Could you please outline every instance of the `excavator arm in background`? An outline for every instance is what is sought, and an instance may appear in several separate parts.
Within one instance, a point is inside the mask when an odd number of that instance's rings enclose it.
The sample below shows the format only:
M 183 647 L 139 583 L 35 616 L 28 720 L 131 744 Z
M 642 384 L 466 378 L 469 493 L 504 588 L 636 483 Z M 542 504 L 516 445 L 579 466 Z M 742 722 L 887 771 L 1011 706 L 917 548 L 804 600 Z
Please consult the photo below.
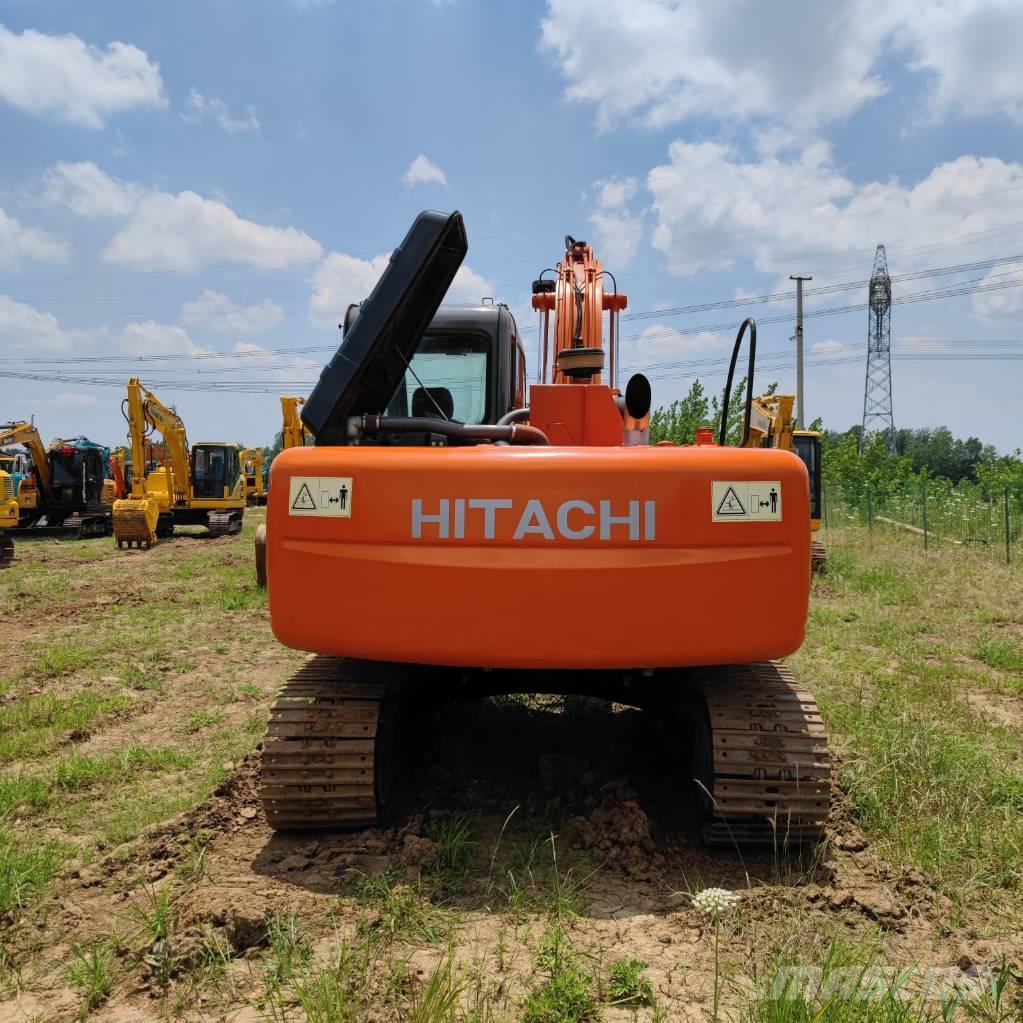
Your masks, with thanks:
M 263 468 L 264 460 L 263 448 L 256 447 L 248 449 L 242 449 L 239 454 L 244 480 L 244 492 L 247 503 L 254 505 L 261 505 L 266 503 L 266 490 L 263 482 L 264 476 Z
M 745 443 L 745 447 L 769 447 L 790 451 L 798 455 L 806 465 L 810 488 L 810 526 L 812 534 L 819 531 L 822 524 L 822 470 L 820 432 L 796 428 L 794 412 L 795 399 L 793 395 L 771 394 L 754 398 L 751 407 L 749 434 Z M 826 550 L 822 541 L 811 538 L 811 568 L 814 573 L 823 573 L 826 569 Z
M 287 449 L 304 446 L 306 442 L 307 430 L 299 414 L 299 407 L 305 404 L 305 397 L 281 396 L 280 400 L 281 404 L 283 421 L 282 434 L 282 443 L 283 449 Z
M 189 488 L 188 442 L 183 422 L 174 410 L 166 406 L 141 384 L 139 378 L 131 377 L 127 387 L 127 417 L 129 425 L 131 460 L 131 477 L 125 483 L 128 492 L 125 498 L 115 502 L 113 513 L 114 533 L 118 545 L 147 547 L 156 542 L 160 514 L 168 512 L 172 504 L 187 499 Z M 149 429 L 156 429 L 165 440 L 169 454 L 169 463 L 147 477 L 146 440 Z
M 34 473 L 41 489 L 46 493 L 51 492 L 52 482 L 47 450 L 37 429 L 32 423 L 21 421 L 0 425 L 0 448 L 12 445 L 21 445 L 28 449 L 32 457 Z

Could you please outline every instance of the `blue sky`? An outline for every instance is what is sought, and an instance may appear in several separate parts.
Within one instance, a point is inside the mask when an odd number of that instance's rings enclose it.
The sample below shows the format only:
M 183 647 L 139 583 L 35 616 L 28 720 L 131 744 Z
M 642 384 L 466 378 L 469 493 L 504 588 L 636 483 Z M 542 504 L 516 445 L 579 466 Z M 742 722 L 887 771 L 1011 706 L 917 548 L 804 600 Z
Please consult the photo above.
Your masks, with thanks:
M 623 322 L 622 364 L 648 373 L 659 405 L 681 395 L 698 374 L 712 390 L 721 386 L 734 322 L 748 313 L 762 319 L 793 314 L 793 299 L 714 311 L 670 313 L 680 307 L 790 291 L 789 273 L 812 273 L 815 287 L 866 281 L 878 241 L 887 244 L 893 276 L 982 262 L 975 270 L 895 281 L 895 298 L 956 288 L 963 294 L 901 304 L 892 309 L 896 425 L 947 426 L 1009 450 L 1020 445 L 1023 263 L 989 261 L 1023 254 L 1023 71 L 1013 42 L 1023 37 L 1023 5 L 1011 0 L 851 0 L 843 4 L 578 0 L 514 3 L 420 0 L 212 0 L 166 4 L 7 1 L 0 8 L 0 373 L 7 419 L 34 414 L 45 436 L 84 434 L 111 444 L 123 441 L 122 384 L 131 372 L 183 413 L 191 436 L 267 443 L 279 426 L 278 394 L 307 389 L 338 339 L 335 324 L 348 302 L 363 298 L 418 210 L 459 208 L 466 217 L 471 251 L 450 297 L 457 302 L 492 295 L 511 304 L 531 345 L 536 334 L 528 303 L 531 279 L 559 258 L 565 232 L 590 239 L 642 318 Z M 862 410 L 866 312 L 808 317 L 807 410 L 838 429 L 859 421 Z M 792 388 L 792 322 L 762 325 L 760 382 Z M 808 312 L 864 303 L 863 285 L 808 299 Z M 223 389 L 231 380 L 257 393 Z

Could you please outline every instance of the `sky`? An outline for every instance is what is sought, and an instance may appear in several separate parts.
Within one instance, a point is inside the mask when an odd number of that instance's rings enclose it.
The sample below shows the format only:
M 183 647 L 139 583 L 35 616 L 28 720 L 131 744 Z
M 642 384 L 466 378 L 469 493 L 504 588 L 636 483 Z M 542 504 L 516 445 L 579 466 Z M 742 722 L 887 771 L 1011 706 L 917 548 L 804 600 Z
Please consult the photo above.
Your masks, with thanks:
M 621 367 L 650 376 L 657 406 L 681 397 L 698 376 L 710 391 L 722 388 L 735 327 L 747 314 L 760 319 L 757 384 L 794 389 L 792 274 L 807 274 L 806 415 L 841 430 L 861 421 L 867 336 L 866 283 L 881 242 L 893 277 L 892 376 L 896 427 L 948 427 L 1010 451 L 1023 444 L 1023 61 L 1023 5 L 1016 0 L 847 0 L 841 4 L 754 0 L 535 0 L 378 0 L 189 0 L 157 5 L 128 0 L 2 0 L 0 24 L 0 419 L 35 418 L 45 439 L 81 435 L 113 445 L 125 442 L 124 385 L 132 373 L 183 416 L 191 438 L 268 444 L 280 426 L 279 394 L 308 393 L 339 340 L 337 325 L 349 303 L 364 298 L 420 209 L 461 210 L 470 250 L 447 300 L 474 303 L 486 295 L 509 304 L 533 353 L 537 327 L 529 302 L 531 281 L 562 256 L 564 234 L 589 240 L 630 301 L 622 322 Z

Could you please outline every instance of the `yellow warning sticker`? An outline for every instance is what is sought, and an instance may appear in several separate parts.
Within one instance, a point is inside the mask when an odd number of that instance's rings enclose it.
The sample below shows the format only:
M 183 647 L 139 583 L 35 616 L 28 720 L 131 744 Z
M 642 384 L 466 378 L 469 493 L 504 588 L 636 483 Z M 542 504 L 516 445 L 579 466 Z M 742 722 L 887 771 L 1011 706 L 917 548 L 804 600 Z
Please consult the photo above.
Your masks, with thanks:
M 780 521 L 782 517 L 782 489 L 780 481 L 712 481 L 712 522 L 757 522 Z
M 289 514 L 294 516 L 351 517 L 353 498 L 353 479 L 349 477 L 292 477 L 290 481 L 289 502 Z

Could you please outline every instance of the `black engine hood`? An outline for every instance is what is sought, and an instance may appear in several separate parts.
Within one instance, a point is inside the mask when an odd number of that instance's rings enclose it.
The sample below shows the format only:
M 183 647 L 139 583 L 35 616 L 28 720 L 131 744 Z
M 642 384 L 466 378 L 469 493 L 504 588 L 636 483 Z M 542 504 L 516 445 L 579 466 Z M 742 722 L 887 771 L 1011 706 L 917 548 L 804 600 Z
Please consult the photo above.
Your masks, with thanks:
M 425 211 L 418 216 L 351 325 L 334 357 L 321 372 L 319 380 L 302 409 L 301 418 L 316 438 L 316 445 L 342 445 L 346 443 L 346 423 L 349 416 L 382 413 L 396 390 L 417 347 L 448 290 L 467 252 L 467 237 L 462 214 Z

